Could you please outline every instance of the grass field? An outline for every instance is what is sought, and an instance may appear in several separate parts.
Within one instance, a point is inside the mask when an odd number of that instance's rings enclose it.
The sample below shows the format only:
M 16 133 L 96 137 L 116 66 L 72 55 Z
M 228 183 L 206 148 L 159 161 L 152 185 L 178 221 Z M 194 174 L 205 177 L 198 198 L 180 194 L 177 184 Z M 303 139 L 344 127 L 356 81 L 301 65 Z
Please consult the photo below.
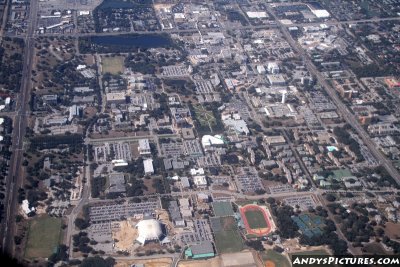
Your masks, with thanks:
M 124 57 L 120 56 L 115 56 L 117 57 L 102 57 L 102 71 L 103 75 L 105 73 L 117 74 L 124 71 Z
M 238 252 L 243 249 L 243 241 L 238 231 L 236 220 L 231 215 L 226 217 L 219 217 L 220 222 L 220 226 L 218 230 L 214 229 L 215 237 L 215 243 L 218 253 L 225 253 Z
M 245 216 L 248 222 L 250 228 L 253 229 L 263 228 L 267 228 L 268 226 L 267 222 L 265 221 L 263 213 L 261 211 L 253 210 L 247 210 L 249 211 L 245 211 Z
M 275 250 L 267 250 L 263 252 L 261 252 L 261 256 L 264 262 L 271 261 L 275 264 L 276 267 L 289 267 L 291 266 L 289 260 L 283 255 L 274 251 Z
M 243 248 L 243 242 L 241 237 L 237 230 L 232 230 L 230 231 L 223 231 L 216 233 L 215 234 L 215 242 L 217 249 L 218 253 L 227 253 L 238 252 L 242 250 Z
M 52 217 L 45 215 L 34 219 L 31 221 L 29 227 L 27 243 L 25 251 L 25 258 L 46 258 L 50 256 L 58 245 L 59 244 L 61 229 L 61 219 Z
M 201 125 L 202 126 L 213 126 L 216 124 L 216 120 L 214 116 L 212 111 L 210 111 L 206 110 L 203 106 L 199 105 L 195 105 L 193 106 L 196 116 L 197 119 Z

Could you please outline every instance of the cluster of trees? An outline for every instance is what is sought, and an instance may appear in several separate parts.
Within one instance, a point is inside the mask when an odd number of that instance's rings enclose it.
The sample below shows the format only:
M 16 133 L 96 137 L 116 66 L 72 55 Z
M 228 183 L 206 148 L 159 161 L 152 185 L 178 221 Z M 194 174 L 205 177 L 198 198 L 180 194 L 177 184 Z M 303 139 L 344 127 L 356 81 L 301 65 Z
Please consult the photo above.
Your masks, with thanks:
M 259 240 L 247 240 L 246 243 L 247 246 L 252 248 L 256 250 L 257 251 L 263 251 L 265 250 L 263 245 L 261 241 Z
M 162 117 L 166 114 L 169 114 L 170 112 L 168 104 L 168 98 L 167 94 L 163 93 L 162 94 L 154 93 L 153 96 L 155 100 L 159 102 L 160 106 L 159 108 L 151 111 L 150 116 L 155 118 L 157 119 L 164 118 Z
M 362 214 L 358 214 L 352 211 L 350 212 L 346 212 L 346 209 L 337 203 L 330 203 L 327 207 L 332 214 L 334 214 L 335 221 L 340 224 L 340 228 L 342 232 L 348 241 L 352 242 L 356 246 L 362 246 L 361 243 L 364 242 L 369 242 L 370 238 L 376 236 L 374 228 L 375 222 L 370 221 L 368 215 L 368 211 L 364 212 L 362 207 L 354 207 L 360 210 Z
M 86 232 L 82 232 L 82 231 L 77 234 L 73 235 L 73 247 L 74 245 L 73 251 L 75 252 L 80 251 L 83 253 L 89 253 L 94 250 L 93 249 L 89 244 L 91 241 Z
M 378 186 L 384 187 L 392 186 L 396 188 L 400 188 L 400 187 L 393 178 L 387 171 L 383 166 L 378 166 L 374 171 L 379 175 L 381 176 L 380 179 L 376 179 L 375 182 L 376 182 Z M 372 177 L 369 178 L 373 179 Z
M 385 236 L 384 236 L 382 240 L 383 243 L 389 247 L 391 247 L 392 248 L 395 255 L 398 255 L 400 252 L 400 243 L 396 241 L 391 240 L 389 237 Z
M 17 38 L 5 38 L 3 45 L 0 49 L 0 85 L 6 89 L 13 92 L 17 92 L 20 90 L 22 74 L 23 65 L 22 52 L 24 45 L 24 40 Z M 17 46 L 19 51 L 11 51 L 13 45 Z
M 126 30 L 130 30 L 131 25 L 130 20 L 143 20 L 146 22 L 145 17 L 155 18 L 155 14 L 150 4 L 152 3 L 147 0 L 134 1 L 130 0 L 130 1 L 115 0 L 113 1 L 104 1 L 93 10 L 93 15 L 95 27 L 96 32 L 102 32 L 103 27 L 112 28 L 116 28 L 114 27 L 122 28 Z
M 324 231 L 321 235 L 315 236 L 314 236 L 310 238 L 304 235 L 301 236 L 299 240 L 301 244 L 308 245 L 312 246 L 327 245 L 332 249 L 334 255 L 342 256 L 343 255 L 348 255 L 347 248 L 348 248 L 347 244 L 343 239 L 342 241 L 334 231 L 336 230 L 333 222 L 331 223 L 327 223 L 327 222 L 331 220 L 327 220 L 326 223 L 327 225 L 324 230 Z
M 379 66 L 374 63 L 367 65 L 362 65 L 357 62 L 358 63 L 351 62 L 347 62 L 349 63 L 352 70 L 356 75 L 358 77 L 377 77 L 386 76 L 392 74 L 393 74 L 393 72 L 392 68 L 386 67 L 382 66 L 384 65 Z
M 114 171 L 119 172 L 125 173 L 129 173 L 132 176 L 139 178 L 144 176 L 144 171 L 143 160 L 142 158 L 138 158 L 138 159 L 132 161 L 126 166 L 120 166 L 114 167 Z
M 153 188 L 155 188 L 156 192 L 161 194 L 166 193 L 165 186 L 162 179 L 158 178 L 154 178 L 156 179 L 153 179 L 153 183 L 152 184 Z
M 162 54 L 153 54 L 145 50 L 141 50 L 141 51 L 133 54 L 129 54 L 125 59 L 124 64 L 125 62 L 125 67 L 129 68 L 135 72 L 139 72 L 145 74 L 155 74 L 157 67 L 160 67 L 170 65 L 175 65 L 176 63 L 181 61 L 175 55 L 171 56 Z
M 267 198 L 267 202 L 270 203 L 272 210 L 273 215 L 276 217 L 277 221 L 277 225 L 279 229 L 279 234 L 284 238 L 293 238 L 299 235 L 298 231 L 299 229 L 295 222 L 293 221 L 291 217 L 295 214 L 293 209 L 291 206 L 283 205 L 284 204 L 278 205 L 274 200 L 268 199 Z
M 259 172 L 259 174 L 260 178 L 271 181 L 275 181 L 280 182 L 284 184 L 286 184 L 288 181 L 286 177 L 279 175 L 274 174 L 271 172 Z
M 131 177 L 126 187 L 126 195 L 129 197 L 142 196 L 144 192 L 144 190 L 147 190 L 147 188 L 144 184 L 143 180 L 135 177 Z
M 358 142 L 354 139 L 351 136 L 348 132 L 347 130 L 351 128 L 350 127 L 349 125 L 344 125 L 346 126 L 342 128 L 340 127 L 335 127 L 333 130 L 333 132 L 338 139 L 339 142 L 349 146 L 350 150 L 356 154 L 357 160 L 361 161 L 363 158 L 363 157 L 360 150 L 360 146 Z
M 32 151 L 47 149 L 51 149 L 58 148 L 63 146 L 67 146 L 70 150 L 71 153 L 78 153 L 82 150 L 83 146 L 83 136 L 80 134 L 72 134 L 68 135 L 46 136 L 39 136 L 31 138 L 30 149 Z
M 101 257 L 97 256 L 93 257 L 88 257 L 83 260 L 79 266 L 80 267 L 113 267 L 115 264 L 115 259 L 109 257 L 105 259 Z
M 99 176 L 97 177 L 93 177 L 91 183 L 91 195 L 93 198 L 97 198 L 101 196 L 104 192 L 106 188 L 106 184 L 107 180 L 106 177 Z
M 194 94 L 195 86 L 193 82 L 189 80 L 181 79 L 165 79 L 164 82 L 164 84 L 170 88 L 173 92 L 176 92 L 180 94 L 180 95 L 189 96 Z
M 248 23 L 245 17 L 238 11 L 235 11 L 231 10 L 227 12 L 227 14 L 228 20 L 233 21 L 238 21 L 244 26 L 248 25 Z
M 90 226 L 89 211 L 89 206 L 84 206 L 83 209 L 83 216 L 81 217 L 76 218 L 75 222 L 74 222 L 76 227 L 81 230 L 85 229 Z
M 60 261 L 67 261 L 68 259 L 68 248 L 66 245 L 62 244 L 63 245 L 58 246 L 56 252 L 55 252 L 48 258 L 48 262 L 52 264 L 54 264 Z

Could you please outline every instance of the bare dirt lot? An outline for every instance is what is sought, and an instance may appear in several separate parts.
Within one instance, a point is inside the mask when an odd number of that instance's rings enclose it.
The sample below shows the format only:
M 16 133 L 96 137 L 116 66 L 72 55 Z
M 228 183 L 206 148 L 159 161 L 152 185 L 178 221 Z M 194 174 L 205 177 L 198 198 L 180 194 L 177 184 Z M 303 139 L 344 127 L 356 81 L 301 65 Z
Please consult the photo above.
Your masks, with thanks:
M 226 254 L 223 254 L 221 257 L 223 262 L 223 266 L 227 266 L 225 267 L 232 266 L 239 266 L 246 266 L 250 265 L 254 266 L 256 263 L 252 253 L 253 252 L 247 251 L 243 252 Z
M 395 240 L 399 240 L 400 238 L 400 223 L 396 223 L 388 222 L 387 224 L 386 222 L 385 234 L 391 239 Z
M 139 260 L 118 260 L 116 263 L 115 267 L 129 267 L 133 265 L 134 264 L 143 264 L 147 267 L 168 267 L 171 265 L 172 261 L 172 259 L 170 258 L 161 258 L 159 259 Z
M 113 232 L 113 239 L 117 239 L 119 241 L 115 244 L 118 249 L 123 250 L 129 250 L 132 248 L 134 240 L 136 240 L 136 239 L 138 235 L 137 230 L 134 226 L 134 222 L 130 220 L 126 220 L 118 223 L 121 225 L 119 230 L 115 232 Z
M 218 267 L 223 266 L 220 257 L 216 257 L 211 259 L 205 260 L 186 261 L 183 261 L 179 262 L 178 267 L 205 267 L 203 266 L 212 267 Z

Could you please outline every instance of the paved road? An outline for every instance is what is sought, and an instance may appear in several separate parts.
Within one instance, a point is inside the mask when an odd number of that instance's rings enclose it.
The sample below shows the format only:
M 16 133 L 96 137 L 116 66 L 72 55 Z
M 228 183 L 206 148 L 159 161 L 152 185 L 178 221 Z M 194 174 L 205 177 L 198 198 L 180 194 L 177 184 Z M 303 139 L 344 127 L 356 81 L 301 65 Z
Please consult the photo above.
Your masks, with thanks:
M 67 245 L 69 248 L 69 256 L 71 259 L 73 254 L 72 235 L 76 233 L 75 228 L 75 220 L 81 211 L 84 205 L 88 203 L 89 198 L 90 194 L 89 190 L 90 186 L 90 161 L 87 159 L 86 163 L 84 167 L 84 177 L 86 181 L 86 183 L 82 183 L 82 187 L 81 197 L 77 204 L 73 209 L 68 217 L 68 224 L 66 237 L 67 241 Z M 89 155 L 88 146 L 87 148 L 86 155 Z
M 303 60 L 311 74 L 315 76 L 323 88 L 330 97 L 337 107 L 342 116 L 347 123 L 354 129 L 371 152 L 372 154 L 394 179 L 400 186 L 400 174 L 390 161 L 379 151 L 375 144 L 358 121 L 341 100 L 337 94 L 334 88 L 329 84 L 327 82 L 321 73 L 320 73 L 312 62 L 306 51 L 293 39 L 288 30 L 286 26 L 280 23 L 270 7 L 268 5 L 268 10 L 275 18 L 278 23 L 279 27 L 285 38 L 289 43 L 293 49 L 293 50 L 297 52 L 302 56 Z M 380 21 L 384 19 L 372 19 L 370 20 L 364 20 L 367 21 Z
M 119 137 L 115 137 L 95 138 L 86 138 L 85 143 L 88 144 L 103 144 L 106 142 L 110 142 L 110 143 L 114 142 L 118 142 L 125 141 L 123 142 L 132 141 L 136 141 L 142 139 L 152 139 L 156 138 L 155 135 L 151 135 L 129 136 Z M 175 134 L 159 134 L 158 136 L 157 134 L 157 138 L 176 138 L 180 137 L 179 135 Z
M 318 22 L 308 23 L 296 23 L 285 25 L 288 26 L 295 26 L 299 27 L 310 26 L 320 26 L 321 24 L 332 25 L 339 25 L 356 24 L 369 23 L 385 21 L 396 21 L 400 20 L 400 17 L 391 17 L 387 18 L 376 18 L 357 20 L 337 21 Z
M 17 113 L 14 119 L 12 142 L 12 149 L 14 152 L 11 157 L 10 164 L 9 174 L 6 180 L 6 191 L 5 204 L 6 208 L 4 216 L 4 221 L 1 225 L 0 233 L 2 238 L 1 245 L 3 252 L 7 252 L 13 255 L 14 250 L 15 216 L 18 210 L 18 190 L 21 186 L 23 181 L 21 170 L 23 155 L 23 141 L 25 134 L 28 116 L 26 115 L 28 108 L 28 104 L 30 96 L 31 84 L 31 75 L 34 53 L 34 40 L 31 38 L 34 32 L 37 19 L 37 0 L 30 0 L 30 17 L 28 24 L 27 34 L 25 37 L 25 41 L 24 58 L 22 75 L 21 88 L 16 103 L 16 109 Z
M 32 37 L 53 37 L 57 36 L 72 37 L 99 36 L 115 36 L 127 34 L 160 34 L 165 33 L 169 34 L 192 33 L 196 33 L 199 31 L 196 29 L 172 29 L 170 30 L 144 31 L 122 32 L 107 32 L 93 33 L 95 32 L 87 33 L 79 33 L 75 32 L 62 34 L 50 33 L 41 34 L 35 33 Z M 393 21 L 400 20 L 400 17 L 391 17 L 387 18 L 375 18 L 358 20 L 336 21 L 319 22 L 303 23 L 296 23 L 285 25 L 283 26 L 296 26 L 300 27 L 307 26 L 318 26 L 322 24 L 331 25 L 340 25 L 353 24 L 374 22 L 387 21 Z M 274 23 L 263 25 L 258 25 L 236 26 L 220 28 L 210 29 L 205 29 L 208 31 L 216 31 L 223 30 L 221 31 L 234 30 L 253 30 L 279 27 L 279 23 L 272 22 Z M 5 36 L 15 37 L 15 35 L 11 33 L 10 34 L 6 33 Z M 276 21 L 279 22 L 278 18 Z
M 246 195 L 242 193 L 236 192 L 231 192 L 223 190 L 216 190 L 211 189 L 207 190 L 198 190 L 194 191 L 194 190 L 179 192 L 174 192 L 162 194 L 154 194 L 139 196 L 136 198 L 143 198 L 147 199 L 153 197 L 188 197 L 196 195 L 200 193 L 209 194 L 224 194 L 236 199 L 241 198 L 239 199 L 258 200 L 263 199 L 271 197 L 275 198 L 290 197 L 294 196 L 317 195 L 322 194 L 320 193 L 324 191 L 312 191 L 290 192 L 285 192 L 273 194 L 251 195 Z M 88 204 L 94 204 L 114 202 L 116 200 L 92 198 L 87 201 Z

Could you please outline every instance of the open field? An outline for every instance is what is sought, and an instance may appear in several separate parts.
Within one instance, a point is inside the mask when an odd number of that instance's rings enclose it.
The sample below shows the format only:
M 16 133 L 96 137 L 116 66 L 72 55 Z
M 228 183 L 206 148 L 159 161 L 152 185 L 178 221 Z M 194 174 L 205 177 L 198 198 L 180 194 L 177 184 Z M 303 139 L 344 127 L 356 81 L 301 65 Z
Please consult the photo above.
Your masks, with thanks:
M 278 253 L 273 250 L 266 250 L 260 254 L 263 261 L 264 261 L 266 267 L 268 262 L 272 262 L 276 267 L 289 267 L 291 266 L 289 260 L 283 255 Z M 268 264 L 271 266 L 271 263 Z
M 117 74 L 124 71 L 124 57 L 120 56 L 116 56 L 114 57 L 102 57 L 102 71 L 103 75 L 105 73 Z
M 302 251 L 298 252 L 294 252 L 289 254 L 290 258 L 293 255 L 311 255 L 326 256 L 330 255 L 327 251 L 323 249 L 320 249 L 318 250 Z
M 147 267 L 167 267 L 171 266 L 172 260 L 171 258 L 159 258 L 159 259 L 139 260 L 117 260 L 115 265 L 113 266 L 118 267 L 130 267 L 135 264 L 143 264 Z
M 221 263 L 221 258 L 219 257 L 215 257 L 210 259 L 204 260 L 198 260 L 184 261 L 180 261 L 178 265 L 178 267 L 205 267 L 203 266 L 212 267 L 218 267 L 222 266 Z
M 212 111 L 210 111 L 206 110 L 203 106 L 199 105 L 195 105 L 193 106 L 195 113 L 196 117 L 201 126 L 212 126 L 216 124 L 216 120 L 214 116 Z
M 36 218 L 30 222 L 27 243 L 25 253 L 25 258 L 46 258 L 50 256 L 57 247 L 59 243 L 61 228 L 61 221 L 59 218 L 51 217 L 46 215 Z
M 245 215 L 251 229 L 265 228 L 268 227 L 267 223 L 264 218 L 264 216 L 262 212 L 257 210 L 248 210 L 250 211 L 245 211 Z
M 127 220 L 119 222 L 120 227 L 118 231 L 113 232 L 113 239 L 119 240 L 117 241 L 115 245 L 118 249 L 122 250 L 122 251 L 131 249 L 133 245 L 133 240 L 136 240 L 138 235 L 137 230 L 136 228 L 131 225 L 134 224 L 130 221 Z
M 387 224 L 386 222 L 385 233 L 390 239 L 396 240 L 400 239 L 400 223 L 398 223 L 388 222 Z
M 242 252 L 226 254 L 221 255 L 221 258 L 223 262 L 222 266 L 229 267 L 250 266 L 258 266 L 255 260 L 254 256 L 252 252 L 247 250 Z
M 228 253 L 241 251 L 243 248 L 243 242 L 241 237 L 238 231 L 232 230 L 230 231 L 225 231 L 219 232 L 215 234 L 215 242 L 217 249 L 218 253 Z
M 225 217 L 215 217 L 211 218 L 212 220 L 212 228 L 214 232 L 215 236 L 215 244 L 218 254 L 224 253 L 228 253 L 241 251 L 243 248 L 243 241 L 241 235 L 240 235 L 237 227 L 237 223 L 234 217 L 230 216 Z

